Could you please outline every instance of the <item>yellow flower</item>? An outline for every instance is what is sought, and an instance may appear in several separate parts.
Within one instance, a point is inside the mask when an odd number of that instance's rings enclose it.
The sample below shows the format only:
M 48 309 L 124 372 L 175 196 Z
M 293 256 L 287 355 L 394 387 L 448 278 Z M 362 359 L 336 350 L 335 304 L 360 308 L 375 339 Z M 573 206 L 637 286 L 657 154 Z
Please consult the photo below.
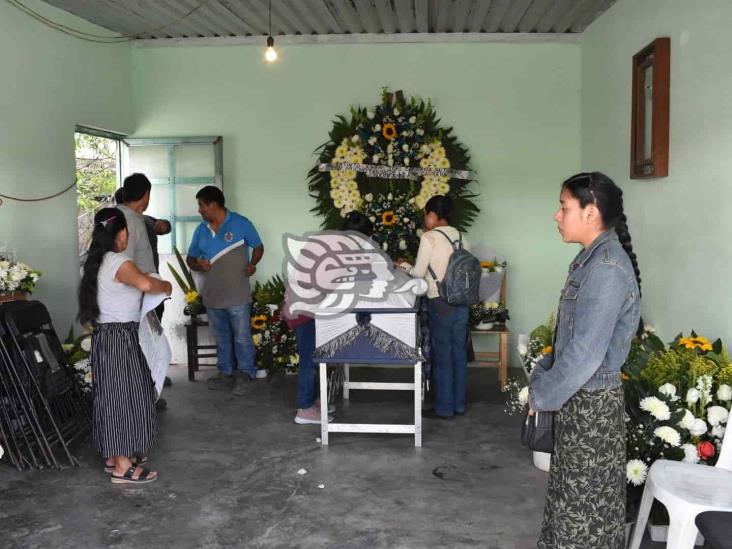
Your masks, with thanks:
M 193 290 L 187 292 L 184 297 L 185 303 L 189 304 L 194 303 L 199 299 L 199 295 L 197 291 Z
M 622 372 L 621 375 L 621 379 L 624 381 L 628 381 L 630 378 L 626 373 Z
M 393 211 L 387 211 L 382 214 L 382 221 L 383 225 L 388 226 L 394 225 L 397 221 L 397 218 Z
M 252 335 L 252 340 L 255 347 L 259 347 L 261 345 L 262 339 L 262 335 L 258 333 Z
M 256 330 L 260 330 L 266 326 L 267 319 L 267 315 L 258 315 L 251 318 L 251 327 Z
M 397 135 L 397 131 L 395 125 L 391 123 L 387 123 L 383 125 L 382 134 L 384 138 L 390 141 L 394 139 Z
M 553 351 L 553 347 L 551 346 L 546 346 L 541 350 L 542 355 L 545 355 L 550 353 Z
M 495 263 L 492 261 L 484 261 L 480 264 L 482 268 L 490 268 L 494 267 Z
M 696 337 L 687 337 L 679 339 L 679 345 L 681 345 L 688 349 L 694 349 L 698 348 L 704 351 L 712 351 L 712 345 L 710 341 L 706 338 L 701 336 Z

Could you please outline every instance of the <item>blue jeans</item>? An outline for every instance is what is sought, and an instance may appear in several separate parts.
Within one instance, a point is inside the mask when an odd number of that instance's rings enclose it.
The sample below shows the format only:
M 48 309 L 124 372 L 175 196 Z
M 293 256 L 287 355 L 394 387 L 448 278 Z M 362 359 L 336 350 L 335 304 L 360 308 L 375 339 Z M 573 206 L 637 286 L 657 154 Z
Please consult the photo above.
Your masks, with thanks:
M 465 411 L 466 404 L 467 343 L 469 310 L 468 306 L 452 306 L 439 297 L 428 300 L 431 351 L 432 376 L 434 387 L 434 398 L 433 403 L 436 414 L 443 416 L 452 416 L 456 412 L 461 413 Z
M 297 347 L 299 357 L 298 386 L 297 407 L 300 409 L 306 409 L 311 407 L 314 403 L 317 390 L 317 386 L 315 382 L 316 373 L 312 357 L 315 347 L 315 321 L 310 321 L 295 327 Z
M 220 371 L 226 375 L 231 375 L 235 370 L 234 366 L 238 363 L 238 370 L 248 373 L 253 379 L 258 371 L 255 364 L 255 349 L 252 341 L 250 320 L 251 314 L 251 303 L 221 309 L 207 308 L 207 313 L 211 329 L 216 341 L 217 352 L 218 356 L 217 365 Z

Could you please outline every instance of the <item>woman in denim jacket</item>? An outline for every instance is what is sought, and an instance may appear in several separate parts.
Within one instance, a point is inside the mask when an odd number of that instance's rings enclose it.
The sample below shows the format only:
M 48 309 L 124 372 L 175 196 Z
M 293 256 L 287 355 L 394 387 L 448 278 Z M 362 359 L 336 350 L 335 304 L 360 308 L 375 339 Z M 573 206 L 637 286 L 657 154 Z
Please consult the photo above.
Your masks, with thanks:
M 623 391 L 621 383 L 621 371 L 640 320 L 640 275 L 623 209 L 622 190 L 603 174 L 595 172 L 575 175 L 563 183 L 560 198 L 561 207 L 554 217 L 564 242 L 581 244 L 583 248 L 570 265 L 568 277 L 561 294 L 553 352 L 539 362 L 532 373 L 529 400 L 532 412 L 556 411 L 554 455 L 552 459 L 539 548 L 585 549 L 589 548 L 616 549 L 624 547 L 626 452 Z

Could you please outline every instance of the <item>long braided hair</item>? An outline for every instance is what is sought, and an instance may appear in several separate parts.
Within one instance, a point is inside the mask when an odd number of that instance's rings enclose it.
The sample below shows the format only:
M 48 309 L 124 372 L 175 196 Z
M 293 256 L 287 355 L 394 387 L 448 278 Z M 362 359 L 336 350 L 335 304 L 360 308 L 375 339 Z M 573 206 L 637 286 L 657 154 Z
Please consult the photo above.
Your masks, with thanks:
M 631 260 L 640 293 L 641 285 L 641 278 L 636 254 L 634 253 L 623 205 L 623 191 L 609 177 L 599 172 L 585 172 L 574 175 L 563 182 L 562 188 L 567 190 L 579 201 L 582 208 L 593 203 L 600 211 L 605 229 L 614 229 L 622 246 Z

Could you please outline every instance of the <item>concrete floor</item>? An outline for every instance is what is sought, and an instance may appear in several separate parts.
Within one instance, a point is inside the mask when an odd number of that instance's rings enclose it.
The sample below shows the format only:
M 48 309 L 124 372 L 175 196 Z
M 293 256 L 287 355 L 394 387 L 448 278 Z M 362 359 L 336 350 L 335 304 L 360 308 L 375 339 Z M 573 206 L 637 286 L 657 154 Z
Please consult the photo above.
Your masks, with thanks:
M 86 443 L 74 448 L 83 466 L 62 471 L 19 472 L 6 465 L 0 466 L 0 529 L 3 547 L 116 547 L 120 548 L 167 547 L 327 548 L 350 549 L 401 548 L 480 548 L 521 549 L 535 547 L 542 514 L 546 475 L 532 466 L 529 452 L 519 444 L 520 418 L 505 416 L 495 370 L 473 369 L 469 370 L 469 414 L 453 421 L 424 420 L 424 447 L 416 450 L 409 435 L 331 434 L 331 445 L 323 449 L 317 441 L 319 427 L 293 424 L 296 377 L 282 376 L 254 384 L 246 397 L 207 390 L 205 382 L 189 383 L 183 366 L 170 368 L 174 384 L 165 391 L 169 409 L 159 414 L 158 442 L 150 454 L 150 463 L 160 472 L 160 480 L 147 486 L 113 486 L 102 470 L 102 461 Z M 354 391 L 349 404 L 338 403 L 336 421 L 391 422 L 410 421 L 412 406 L 407 392 Z M 411 370 L 353 369 L 353 378 L 410 380 Z M 197 377 L 204 379 L 214 370 L 202 368 Z

